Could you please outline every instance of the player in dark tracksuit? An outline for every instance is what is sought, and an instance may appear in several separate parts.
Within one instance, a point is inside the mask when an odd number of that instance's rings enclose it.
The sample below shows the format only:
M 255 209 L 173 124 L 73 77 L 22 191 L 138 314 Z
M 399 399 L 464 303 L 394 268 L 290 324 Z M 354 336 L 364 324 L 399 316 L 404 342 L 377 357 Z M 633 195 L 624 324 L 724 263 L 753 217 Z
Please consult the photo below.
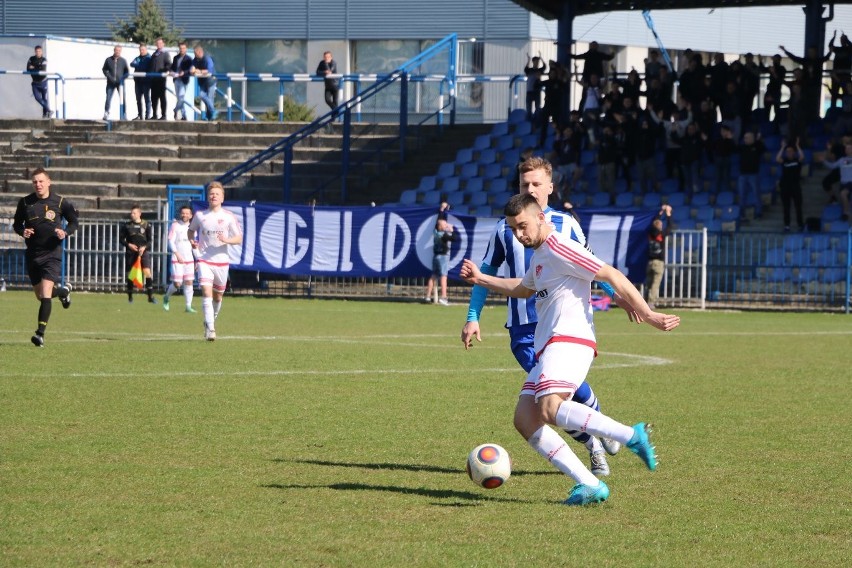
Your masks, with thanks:
M 32 180 L 34 191 L 20 200 L 14 216 L 13 227 L 16 233 L 24 238 L 27 247 L 25 256 L 28 273 L 35 294 L 40 303 L 38 315 L 38 327 L 31 340 L 36 347 L 43 347 L 45 330 L 50 317 L 52 305 L 51 300 L 53 296 L 58 296 L 64 308 L 70 307 L 70 285 L 54 286 L 61 280 L 62 241 L 78 229 L 78 214 L 72 203 L 60 195 L 50 192 L 50 179 L 43 167 L 33 171 Z M 64 229 L 62 225 L 63 218 L 67 223 Z
M 125 258 L 128 270 L 140 255 L 143 272 L 145 277 L 145 288 L 149 303 L 156 304 L 156 300 L 153 296 L 153 282 L 151 268 L 151 259 L 149 247 L 152 241 L 152 230 L 149 222 L 141 218 L 142 214 L 140 205 L 133 205 L 130 214 L 130 219 L 121 226 L 120 233 L 120 243 L 126 247 Z M 128 302 L 133 303 L 134 283 L 128 278 L 127 285 Z

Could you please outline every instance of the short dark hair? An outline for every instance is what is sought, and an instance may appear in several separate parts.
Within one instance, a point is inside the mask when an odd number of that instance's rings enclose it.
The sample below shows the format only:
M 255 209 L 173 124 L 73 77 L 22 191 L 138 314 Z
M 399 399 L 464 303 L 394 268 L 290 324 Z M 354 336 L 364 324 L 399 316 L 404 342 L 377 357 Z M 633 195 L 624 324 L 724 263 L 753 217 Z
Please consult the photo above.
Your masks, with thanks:
M 131 206 L 130 210 L 138 209 L 141 211 L 142 209 L 141 204 L 137 203 L 133 203 Z
M 188 209 L 192 212 L 192 208 L 189 204 L 185 204 L 180 207 L 179 207 L 178 211 L 185 210 L 183 209 Z
M 31 179 L 37 176 L 38 175 L 43 174 L 49 178 L 47 179 L 51 179 L 47 171 L 44 167 L 38 167 L 32 172 L 31 177 Z
M 541 208 L 536 199 L 536 198 L 529 194 L 516 194 L 509 200 L 504 208 L 504 216 L 509 217 L 515 217 L 529 207 L 533 207 L 541 212 Z

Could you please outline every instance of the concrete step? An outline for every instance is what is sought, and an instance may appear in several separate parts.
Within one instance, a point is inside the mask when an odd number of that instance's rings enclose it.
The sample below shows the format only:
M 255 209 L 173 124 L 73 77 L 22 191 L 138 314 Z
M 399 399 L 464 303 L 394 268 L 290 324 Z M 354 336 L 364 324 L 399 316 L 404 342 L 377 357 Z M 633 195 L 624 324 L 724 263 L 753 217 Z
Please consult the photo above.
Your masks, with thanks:
M 114 144 L 94 143 L 90 142 L 88 143 L 82 143 L 72 144 L 70 149 L 71 155 L 78 156 L 97 156 L 120 157 L 139 156 L 154 157 L 158 158 L 165 157 L 180 157 L 180 146 L 167 146 L 157 145 L 145 147 L 143 152 L 139 147 L 128 144 Z

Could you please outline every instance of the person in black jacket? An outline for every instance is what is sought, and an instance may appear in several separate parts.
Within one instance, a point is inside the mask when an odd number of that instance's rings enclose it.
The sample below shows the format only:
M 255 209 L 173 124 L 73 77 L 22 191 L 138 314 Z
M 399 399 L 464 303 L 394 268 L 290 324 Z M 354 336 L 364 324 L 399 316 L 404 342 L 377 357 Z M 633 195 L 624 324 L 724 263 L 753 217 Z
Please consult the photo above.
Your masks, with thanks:
M 425 302 L 430 303 L 432 299 L 432 293 L 437 278 L 440 288 L 440 297 L 437 304 L 448 306 L 447 291 L 447 278 L 449 267 L 449 256 L 451 243 L 457 239 L 457 235 L 453 232 L 453 227 L 446 219 L 439 216 L 436 222 L 435 229 L 433 233 L 433 255 L 432 274 L 427 283 Z
M 323 52 L 323 58 L 317 66 L 316 74 L 325 78 L 324 83 L 324 95 L 326 103 L 332 111 L 339 105 L 339 79 L 327 76 L 337 74 L 337 66 L 330 51 Z
M 174 119 L 178 120 L 179 113 L 183 121 L 187 120 L 186 110 L 184 104 L 186 90 L 191 74 L 193 59 L 187 52 L 187 42 L 181 42 L 178 44 L 179 52 L 173 59 L 171 65 L 171 74 L 174 79 L 174 85 L 177 102 L 174 111 Z
M 166 120 L 166 76 L 158 77 L 151 77 L 151 91 L 153 114 L 153 119 L 157 118 L 159 106 L 159 120 Z M 157 38 L 156 43 L 156 49 L 152 55 L 149 70 L 152 73 L 166 73 L 170 71 L 171 67 L 171 57 L 167 51 L 165 51 L 163 38 Z
M 646 300 L 649 306 L 653 309 L 659 298 L 659 290 L 665 270 L 665 240 L 671 229 L 672 225 L 671 216 L 673 208 L 669 205 L 663 205 L 657 217 L 653 220 L 648 233 L 649 244 L 648 255 L 648 261 L 646 273 Z
M 126 247 L 125 262 L 128 271 L 138 257 L 141 257 L 141 263 L 145 281 L 145 288 L 149 303 L 156 304 L 157 300 L 153 296 L 153 283 L 151 267 L 151 258 L 149 250 L 152 242 L 152 229 L 150 223 L 142 218 L 141 206 L 135 203 L 130 210 L 130 219 L 121 226 L 120 233 L 120 243 Z M 126 282 L 128 299 L 129 304 L 133 302 L 134 283 L 128 278 Z
M 26 70 L 34 74 L 31 75 L 32 83 L 32 93 L 36 101 L 41 106 L 43 111 L 42 118 L 50 118 L 53 114 L 49 107 L 47 77 L 40 73 L 46 72 L 47 60 L 43 55 L 43 49 L 41 45 L 34 48 L 34 55 L 29 58 L 27 63 Z
M 127 61 L 121 57 L 122 46 L 115 46 L 113 55 L 105 60 L 102 71 L 106 79 L 106 95 L 104 116 L 103 119 L 108 121 L 110 111 L 111 101 L 116 90 L 123 88 L 124 81 L 129 74 L 129 67 Z
M 755 217 L 759 218 L 762 214 L 762 204 L 760 198 L 759 177 L 760 163 L 766 148 L 761 139 L 759 133 L 746 132 L 743 137 L 743 143 L 737 148 L 740 157 L 738 185 L 739 205 L 742 212 L 747 204 L 747 196 L 750 194 L 755 207 Z
M 38 327 L 31 340 L 36 347 L 44 347 L 44 333 L 50 317 L 52 305 L 52 297 L 58 296 L 64 308 L 70 307 L 70 285 L 54 286 L 61 281 L 62 265 L 62 241 L 78 229 L 78 214 L 73 204 L 62 196 L 50 191 L 51 181 L 45 168 L 37 168 L 32 175 L 33 192 L 19 201 L 14 217 L 13 228 L 16 233 L 25 239 L 26 247 L 25 259 L 29 277 L 36 297 L 40 304 L 38 315 Z M 61 226 L 64 219 L 66 226 Z

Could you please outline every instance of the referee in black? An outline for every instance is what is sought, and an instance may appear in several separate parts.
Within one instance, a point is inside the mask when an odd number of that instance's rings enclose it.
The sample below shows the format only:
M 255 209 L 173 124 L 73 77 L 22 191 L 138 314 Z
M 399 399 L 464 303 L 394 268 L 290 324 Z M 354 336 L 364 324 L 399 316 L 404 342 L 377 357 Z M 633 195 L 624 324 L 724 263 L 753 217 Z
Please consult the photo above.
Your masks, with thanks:
M 32 175 L 33 192 L 19 201 L 14 217 L 13 230 L 25 239 L 26 247 L 26 263 L 29 277 L 35 294 L 40 303 L 38 315 L 38 327 L 31 340 L 36 347 L 44 347 L 44 333 L 50 317 L 53 296 L 58 296 L 64 308 L 70 307 L 70 285 L 55 286 L 61 279 L 62 241 L 78 229 L 78 213 L 73 204 L 62 196 L 50 191 L 51 181 L 45 168 L 37 168 Z M 65 228 L 61 225 L 64 218 L 66 224 Z
M 130 218 L 120 227 L 120 243 L 126 247 L 125 254 L 125 260 L 128 271 L 138 257 L 141 257 L 141 263 L 145 280 L 144 284 L 149 303 L 157 304 L 157 300 L 153 296 L 153 291 L 152 265 L 149 247 L 152 242 L 152 228 L 150 223 L 142 218 L 142 210 L 140 204 L 133 204 L 130 213 Z M 126 281 L 128 302 L 133 303 L 134 284 L 128 277 Z

